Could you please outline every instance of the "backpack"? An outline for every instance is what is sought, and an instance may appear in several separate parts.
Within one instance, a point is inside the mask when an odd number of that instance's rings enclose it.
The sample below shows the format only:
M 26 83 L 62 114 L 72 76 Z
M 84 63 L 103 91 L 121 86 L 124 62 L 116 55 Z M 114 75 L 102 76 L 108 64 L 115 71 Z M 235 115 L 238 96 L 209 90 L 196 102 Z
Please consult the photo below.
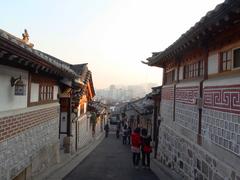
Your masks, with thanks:
M 140 136 L 138 134 L 134 133 L 133 133 L 131 138 L 132 140 L 132 146 L 136 147 L 140 147 Z

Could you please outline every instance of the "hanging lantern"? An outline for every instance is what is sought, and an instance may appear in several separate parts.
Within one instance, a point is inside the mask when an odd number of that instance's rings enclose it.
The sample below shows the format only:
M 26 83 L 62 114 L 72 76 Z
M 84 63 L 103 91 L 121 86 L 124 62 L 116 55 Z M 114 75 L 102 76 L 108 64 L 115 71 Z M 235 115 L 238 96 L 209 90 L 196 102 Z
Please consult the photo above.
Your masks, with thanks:
M 11 80 L 11 85 L 12 87 L 15 86 L 15 93 L 13 93 L 17 96 L 22 96 L 26 95 L 26 86 L 23 82 L 21 78 L 21 76 L 17 78 L 12 77 Z

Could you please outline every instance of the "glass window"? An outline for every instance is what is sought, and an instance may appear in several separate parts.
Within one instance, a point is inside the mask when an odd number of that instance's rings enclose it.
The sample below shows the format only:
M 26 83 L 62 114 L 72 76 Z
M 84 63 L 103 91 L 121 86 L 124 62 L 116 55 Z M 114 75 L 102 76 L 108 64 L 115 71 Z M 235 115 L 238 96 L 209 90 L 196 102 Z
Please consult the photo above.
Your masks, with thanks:
M 166 84 L 169 84 L 173 82 L 174 80 L 175 74 L 175 70 L 172 70 L 170 71 L 166 73 L 165 72 L 166 80 Z
M 232 64 L 232 54 L 231 50 L 227 50 L 229 51 L 222 52 L 222 68 L 221 66 L 222 71 L 226 71 L 231 70 Z
M 184 79 L 192 78 L 202 76 L 204 71 L 203 60 L 197 62 L 196 63 L 190 64 L 184 66 Z
M 236 49 L 235 49 L 233 53 L 234 53 L 234 56 L 233 67 L 236 68 L 240 67 L 240 48 Z
M 43 84 L 41 85 L 40 86 L 40 93 L 39 91 L 40 95 L 40 101 L 44 101 L 53 100 L 53 86 L 49 85 L 45 85 Z

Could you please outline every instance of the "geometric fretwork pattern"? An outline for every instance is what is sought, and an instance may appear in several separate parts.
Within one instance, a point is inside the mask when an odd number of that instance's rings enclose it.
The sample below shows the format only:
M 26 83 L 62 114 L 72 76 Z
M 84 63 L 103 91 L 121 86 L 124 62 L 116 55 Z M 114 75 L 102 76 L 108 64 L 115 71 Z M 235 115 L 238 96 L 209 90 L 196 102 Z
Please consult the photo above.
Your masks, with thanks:
M 179 102 L 186 104 L 195 104 L 196 100 L 196 99 L 199 95 L 199 86 L 194 86 L 192 87 L 177 87 L 176 90 L 176 101 Z
M 231 113 L 240 114 L 240 85 L 232 85 L 230 86 L 214 86 L 204 87 L 203 97 L 204 99 L 204 107 L 206 108 L 218 110 Z

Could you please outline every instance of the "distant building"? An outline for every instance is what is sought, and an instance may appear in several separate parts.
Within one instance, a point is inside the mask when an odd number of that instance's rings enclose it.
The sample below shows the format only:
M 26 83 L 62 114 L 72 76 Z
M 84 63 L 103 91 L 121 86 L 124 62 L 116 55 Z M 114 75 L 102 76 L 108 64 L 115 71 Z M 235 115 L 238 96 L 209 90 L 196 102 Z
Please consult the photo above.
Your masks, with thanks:
M 161 92 L 161 98 L 160 117 L 161 123 L 159 131 L 159 138 L 157 159 L 180 174 L 186 179 L 215 179 L 219 180 L 230 179 L 240 179 L 240 75 L 240 38 L 239 34 L 240 30 L 240 1 L 230 0 L 226 0 L 225 2 L 217 6 L 214 10 L 209 12 L 189 30 L 164 51 L 158 53 L 154 53 L 152 57 L 148 58 L 147 64 L 151 66 L 155 66 L 164 68 L 164 73 L 163 84 Z
M 132 101 L 135 99 L 138 99 L 144 97 L 147 93 L 151 92 L 151 87 L 155 85 L 152 83 L 147 83 L 149 84 L 136 85 L 126 86 L 122 86 L 116 87 L 118 86 L 112 85 L 108 88 L 110 89 L 104 89 L 96 90 L 96 97 L 98 101 L 106 100 L 108 103 L 120 103 Z
M 121 108 L 121 114 L 124 114 L 124 118 L 123 118 L 129 126 L 133 129 L 134 129 L 137 127 L 144 128 L 148 129 L 149 134 L 151 134 L 152 130 L 152 124 L 151 120 L 152 120 L 153 107 L 154 103 L 152 99 L 148 96 L 150 95 L 146 95 L 146 96 L 137 100 L 129 102 L 124 104 L 124 107 Z

